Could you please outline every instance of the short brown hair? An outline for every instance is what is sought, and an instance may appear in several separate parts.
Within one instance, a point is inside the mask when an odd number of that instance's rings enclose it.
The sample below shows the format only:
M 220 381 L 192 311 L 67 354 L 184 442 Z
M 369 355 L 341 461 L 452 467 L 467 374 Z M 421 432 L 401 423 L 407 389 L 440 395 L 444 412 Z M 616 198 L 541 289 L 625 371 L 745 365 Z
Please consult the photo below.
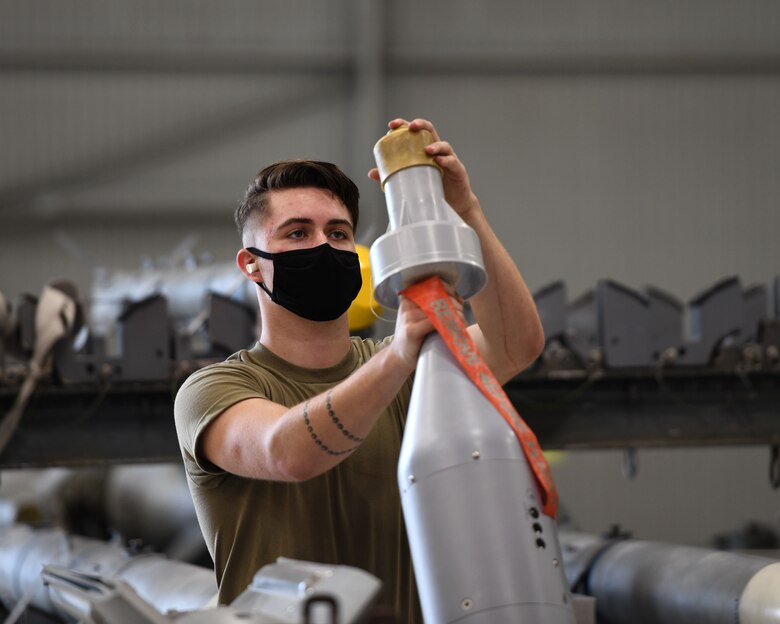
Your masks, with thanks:
M 270 165 L 261 170 L 245 191 L 245 195 L 235 211 L 234 220 L 241 238 L 249 218 L 254 214 L 261 218 L 267 209 L 266 194 L 270 191 L 294 188 L 317 188 L 329 191 L 344 203 L 352 218 L 353 232 L 357 227 L 359 208 L 359 191 L 354 182 L 335 165 L 327 162 L 308 160 L 285 160 Z

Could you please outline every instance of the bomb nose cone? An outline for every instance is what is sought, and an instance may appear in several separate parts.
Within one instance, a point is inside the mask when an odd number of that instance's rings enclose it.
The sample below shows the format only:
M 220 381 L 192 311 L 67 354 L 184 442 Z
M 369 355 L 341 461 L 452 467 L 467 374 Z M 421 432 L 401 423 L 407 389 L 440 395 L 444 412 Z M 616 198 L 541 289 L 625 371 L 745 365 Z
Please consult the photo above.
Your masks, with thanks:
M 410 167 L 424 165 L 435 167 L 441 174 L 441 169 L 432 156 L 428 155 L 425 151 L 425 147 L 434 142 L 433 134 L 425 129 L 412 132 L 406 124 L 400 127 L 390 131 L 375 144 L 373 151 L 375 159 L 379 172 L 382 189 L 384 190 L 385 182 L 390 176 L 400 170 Z
M 408 126 L 402 126 L 388 133 L 375 144 L 374 153 L 387 203 L 389 223 L 388 232 L 375 241 L 370 250 L 371 264 L 375 287 L 375 299 L 384 306 L 396 309 L 399 305 L 398 293 L 407 287 L 435 274 L 454 287 L 458 295 L 467 300 L 485 285 L 487 279 L 478 237 L 475 231 L 467 225 L 447 203 L 444 194 L 442 170 L 424 148 L 433 141 L 433 134 L 427 130 L 411 131 Z

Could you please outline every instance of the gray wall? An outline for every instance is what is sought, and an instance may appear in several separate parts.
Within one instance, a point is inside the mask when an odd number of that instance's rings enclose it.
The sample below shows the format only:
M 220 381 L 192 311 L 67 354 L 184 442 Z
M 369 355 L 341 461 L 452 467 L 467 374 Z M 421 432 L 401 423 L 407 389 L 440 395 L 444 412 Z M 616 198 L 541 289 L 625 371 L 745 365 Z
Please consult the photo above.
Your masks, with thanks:
M 621 3 L 604 0 L 557 2 L 510 2 L 345 0 L 117 2 L 6 0 L 0 8 L 0 290 L 10 297 L 37 291 L 50 277 L 68 275 L 88 294 L 91 268 L 64 249 L 62 234 L 77 242 L 90 262 L 114 269 L 135 269 L 143 257 L 160 258 L 192 232 L 200 235 L 195 252 L 210 252 L 218 262 L 231 262 L 237 244 L 229 215 L 256 169 L 278 158 L 305 156 L 340 162 L 359 182 L 363 193 L 362 242 L 370 243 L 386 224 L 381 194 L 365 177 L 374 143 L 392 116 L 430 116 L 465 161 L 487 213 L 533 289 L 564 278 L 572 298 L 605 276 L 638 287 L 651 282 L 686 300 L 724 275 L 738 274 L 745 284 L 767 283 L 780 272 L 780 157 L 780 4 L 773 2 L 702 1 Z M 621 477 L 619 452 L 571 452 L 555 468 L 566 509 L 580 529 L 597 531 L 616 521 L 643 537 L 704 544 L 710 535 L 755 519 L 777 526 L 778 494 L 767 485 L 767 449 L 658 450 L 640 453 L 640 475 L 630 482 Z

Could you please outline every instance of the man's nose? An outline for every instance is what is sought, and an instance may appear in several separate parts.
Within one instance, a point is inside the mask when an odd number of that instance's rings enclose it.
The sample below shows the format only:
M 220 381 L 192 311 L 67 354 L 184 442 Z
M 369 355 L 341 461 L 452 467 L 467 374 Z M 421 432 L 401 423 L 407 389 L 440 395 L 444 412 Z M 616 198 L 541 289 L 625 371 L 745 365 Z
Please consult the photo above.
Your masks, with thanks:
M 323 231 L 318 231 L 315 235 L 314 240 L 315 246 L 319 246 L 324 243 L 328 243 L 328 239 L 327 234 Z

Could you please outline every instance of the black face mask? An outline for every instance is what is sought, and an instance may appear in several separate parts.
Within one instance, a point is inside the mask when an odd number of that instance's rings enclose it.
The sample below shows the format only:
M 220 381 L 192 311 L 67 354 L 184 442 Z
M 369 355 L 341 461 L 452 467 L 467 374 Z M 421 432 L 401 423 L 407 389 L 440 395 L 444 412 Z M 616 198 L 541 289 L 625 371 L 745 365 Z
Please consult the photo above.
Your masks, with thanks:
M 274 288 L 272 293 L 262 282 L 257 283 L 270 297 L 273 302 L 304 318 L 315 321 L 328 321 L 336 319 L 346 312 L 362 286 L 362 281 L 358 253 L 336 249 L 325 243 L 316 247 L 276 253 L 265 252 L 253 247 L 246 247 L 247 251 L 259 257 L 273 260 L 274 272 Z

